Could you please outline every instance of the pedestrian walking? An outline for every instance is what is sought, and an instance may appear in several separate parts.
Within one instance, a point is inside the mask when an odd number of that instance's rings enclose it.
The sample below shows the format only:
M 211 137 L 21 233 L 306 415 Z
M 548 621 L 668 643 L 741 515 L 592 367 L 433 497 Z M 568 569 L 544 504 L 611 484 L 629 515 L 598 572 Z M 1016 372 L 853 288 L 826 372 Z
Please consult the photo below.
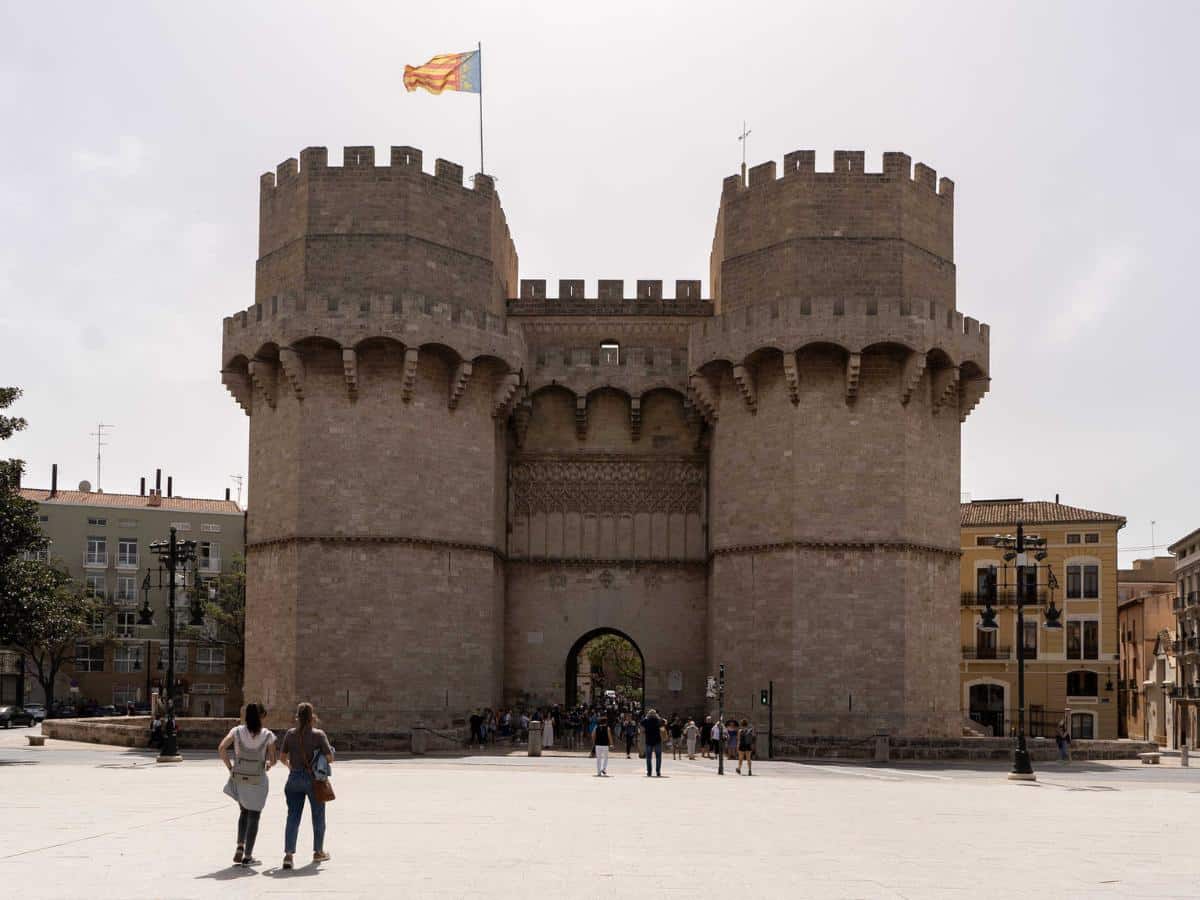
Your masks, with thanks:
M 738 720 L 730 718 L 727 723 L 726 735 L 727 739 L 726 746 L 727 754 L 730 761 L 735 760 L 737 756 L 737 742 Z
M 694 760 L 695 756 L 697 741 L 700 731 L 693 719 L 690 716 L 684 729 L 684 734 L 687 745 L 687 753 L 689 759 Z
M 712 716 L 706 716 L 704 722 L 704 726 L 700 737 L 703 745 L 703 751 L 702 756 L 706 759 L 711 758 L 711 754 L 713 746 L 713 723 Z
M 647 777 L 652 776 L 652 757 L 655 763 L 653 774 L 657 777 L 661 777 L 662 749 L 663 733 L 665 729 L 663 721 L 659 718 L 656 710 L 651 708 L 641 723 L 645 736 L 645 753 Z
M 1066 726 L 1065 720 L 1060 720 L 1057 727 L 1055 740 L 1058 748 L 1060 764 L 1069 764 L 1070 760 L 1070 748 L 1071 738 Z
M 285 791 L 288 810 L 285 832 L 285 854 L 282 867 L 291 870 L 306 797 L 309 803 L 313 828 L 313 862 L 329 861 L 330 855 L 323 850 L 326 826 L 324 801 L 317 798 L 315 788 L 317 766 L 333 762 L 334 751 L 325 732 L 316 727 L 319 723 L 312 703 L 302 702 L 297 707 L 295 726 L 287 731 L 280 746 L 280 758 L 290 769 Z M 323 762 L 313 763 L 319 755 L 323 756 Z
M 232 862 L 248 867 L 261 861 L 252 857 L 261 815 L 268 796 L 269 780 L 266 774 L 276 763 L 276 739 L 274 733 L 262 726 L 260 706 L 251 702 L 244 708 L 242 724 L 232 728 L 219 744 L 217 749 L 221 760 L 229 771 L 231 777 L 225 792 L 232 794 L 239 805 L 236 850 Z M 231 746 L 234 752 L 233 760 L 228 756 Z
M 668 727 L 670 738 L 673 760 L 679 760 L 682 755 L 682 750 L 683 726 L 682 722 L 677 716 L 673 716 Z
M 752 725 L 747 719 L 742 719 L 737 734 L 738 757 L 737 772 L 741 774 L 742 766 L 744 762 L 747 769 L 747 775 L 752 775 L 752 758 L 755 745 L 756 735 Z
M 606 715 L 598 723 L 593 733 L 594 741 L 593 745 L 598 777 L 606 777 L 609 757 L 609 749 L 613 741 L 613 734 Z
M 712 723 L 709 732 L 709 747 L 714 758 L 719 759 L 722 752 L 722 745 L 723 727 L 721 722 L 718 720 Z
M 630 758 L 633 745 L 637 735 L 637 725 L 634 719 L 626 713 L 622 728 L 622 732 L 625 742 L 625 746 L 627 758 Z

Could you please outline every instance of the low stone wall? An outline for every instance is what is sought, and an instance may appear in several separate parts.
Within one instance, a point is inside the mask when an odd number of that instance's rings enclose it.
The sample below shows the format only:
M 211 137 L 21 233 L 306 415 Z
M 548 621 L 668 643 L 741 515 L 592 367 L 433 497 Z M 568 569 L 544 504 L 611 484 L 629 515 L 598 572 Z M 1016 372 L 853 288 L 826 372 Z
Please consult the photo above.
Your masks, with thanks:
M 152 719 L 147 716 L 129 716 L 124 717 L 47 719 L 42 724 L 42 735 L 54 739 L 142 748 L 148 747 Z M 240 720 L 233 718 L 211 718 L 187 717 L 177 719 L 178 746 L 183 749 L 203 749 L 214 750 L 220 741 Z
M 945 739 L 925 739 L 894 737 L 888 739 L 888 757 L 890 761 L 1011 761 L 1016 739 L 989 737 L 968 737 Z M 774 756 L 778 759 L 820 759 L 873 760 L 876 754 L 876 738 L 802 737 L 775 735 Z M 1157 745 L 1152 742 L 1126 740 L 1074 740 L 1071 745 L 1072 760 L 1089 760 L 1135 759 L 1141 753 L 1158 750 Z M 1048 738 L 1028 738 L 1027 744 L 1032 760 L 1043 762 L 1056 760 L 1058 755 L 1056 743 Z M 759 734 L 758 751 L 765 755 L 766 735 Z

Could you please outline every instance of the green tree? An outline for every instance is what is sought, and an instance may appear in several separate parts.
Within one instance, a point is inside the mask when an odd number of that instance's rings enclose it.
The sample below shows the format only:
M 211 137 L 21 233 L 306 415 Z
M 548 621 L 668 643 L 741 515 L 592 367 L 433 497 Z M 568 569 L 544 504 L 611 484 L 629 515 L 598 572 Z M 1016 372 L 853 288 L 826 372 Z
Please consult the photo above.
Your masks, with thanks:
M 37 504 L 20 497 L 19 488 L 24 466 L 19 459 L 0 460 L 0 644 L 9 643 L 22 615 L 24 592 L 32 585 L 49 583 L 45 574 L 40 579 L 32 574 L 24 555 L 46 549 L 48 543 L 40 528 Z M 23 418 L 0 414 L 0 441 L 27 427 Z M 0 410 L 6 409 L 21 396 L 20 388 L 0 388 Z
M 245 558 L 236 554 L 231 560 L 229 570 L 209 579 L 206 585 L 212 589 L 209 600 L 204 604 L 204 613 L 216 626 L 216 639 L 226 647 L 226 665 L 240 687 L 243 683 L 244 677 L 246 598 Z
M 590 641 L 583 650 L 589 662 L 592 674 L 592 681 L 596 691 L 602 692 L 607 689 L 615 690 L 620 696 L 640 702 L 642 698 L 641 684 L 643 667 L 641 657 L 630 641 L 616 634 L 604 634 Z
M 0 462 L 0 643 L 15 647 L 33 664 L 36 677 L 44 690 L 48 706 L 53 703 L 55 680 L 65 662 L 73 656 L 75 641 L 88 632 L 90 620 L 97 610 L 96 604 L 84 595 L 81 587 L 70 579 L 65 570 L 33 556 L 47 550 L 48 542 L 40 527 L 37 504 L 21 497 L 19 491 L 23 462 L 10 458 Z M 0 414 L 0 441 L 27 427 L 23 418 Z M 20 388 L 0 388 L 0 410 L 9 408 L 21 395 Z
M 19 560 L 13 569 L 10 585 L 20 599 L 18 613 L 14 619 L 8 642 L 22 652 L 33 665 L 33 673 L 44 691 L 46 705 L 49 709 L 54 701 L 56 679 L 66 662 L 74 658 L 76 643 L 89 636 L 91 619 L 102 611 L 99 603 L 86 596 L 82 586 L 70 578 L 64 569 L 42 562 Z

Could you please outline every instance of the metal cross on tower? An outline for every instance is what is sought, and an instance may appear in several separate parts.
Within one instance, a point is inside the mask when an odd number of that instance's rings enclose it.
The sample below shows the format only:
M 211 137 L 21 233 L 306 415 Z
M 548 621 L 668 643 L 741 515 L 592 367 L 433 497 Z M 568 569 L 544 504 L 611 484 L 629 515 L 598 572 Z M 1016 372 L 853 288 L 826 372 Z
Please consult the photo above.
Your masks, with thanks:
M 743 184 L 746 185 L 747 172 L 746 155 L 747 139 L 751 132 L 746 126 L 746 122 L 743 120 L 743 128 L 741 134 L 737 137 L 742 146 L 742 154 L 741 173 Z

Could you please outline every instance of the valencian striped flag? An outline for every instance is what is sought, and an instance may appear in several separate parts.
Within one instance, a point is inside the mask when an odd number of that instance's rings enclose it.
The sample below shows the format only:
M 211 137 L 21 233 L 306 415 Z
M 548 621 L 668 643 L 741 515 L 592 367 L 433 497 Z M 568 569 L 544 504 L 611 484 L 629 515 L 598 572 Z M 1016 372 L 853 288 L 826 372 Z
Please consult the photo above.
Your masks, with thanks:
M 403 81 L 405 87 L 410 93 L 420 87 L 433 94 L 451 91 L 481 93 L 480 62 L 478 50 L 460 53 L 437 55 L 420 67 L 405 66 Z

